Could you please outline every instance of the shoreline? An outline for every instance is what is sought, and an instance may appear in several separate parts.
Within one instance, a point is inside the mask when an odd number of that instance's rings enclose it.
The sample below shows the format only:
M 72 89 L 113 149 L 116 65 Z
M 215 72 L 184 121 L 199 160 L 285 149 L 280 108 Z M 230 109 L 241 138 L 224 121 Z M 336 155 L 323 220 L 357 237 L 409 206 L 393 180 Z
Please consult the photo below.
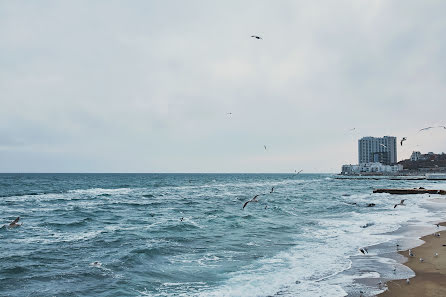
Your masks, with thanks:
M 433 233 L 420 238 L 425 242 L 421 245 L 411 249 L 415 257 L 409 257 L 408 250 L 397 252 L 401 255 L 405 257 L 405 262 L 401 263 L 414 271 L 415 275 L 411 280 L 408 285 L 405 279 L 386 282 L 387 290 L 377 295 L 380 297 L 396 297 L 400 296 L 415 297 L 433 297 L 446 296 L 446 245 L 446 238 L 441 236 L 437 237 Z M 446 222 L 442 222 L 440 226 L 446 226 Z M 420 258 L 424 258 L 424 262 L 420 262 Z M 439 256 L 434 256 L 436 252 Z

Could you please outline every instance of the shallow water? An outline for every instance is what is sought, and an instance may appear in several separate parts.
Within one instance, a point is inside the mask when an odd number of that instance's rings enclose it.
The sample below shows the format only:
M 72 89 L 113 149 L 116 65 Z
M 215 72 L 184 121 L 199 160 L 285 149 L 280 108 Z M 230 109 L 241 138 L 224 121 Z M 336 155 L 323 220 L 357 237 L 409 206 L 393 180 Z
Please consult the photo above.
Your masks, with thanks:
M 403 242 L 403 234 L 390 233 L 405 225 L 424 225 L 427 231 L 436 231 L 431 223 L 445 217 L 430 201 L 428 195 L 406 196 L 393 196 L 386 194 L 372 194 L 372 189 L 380 187 L 409 187 L 446 188 L 442 181 L 336 180 L 332 175 L 314 174 L 287 175 L 281 174 L 0 174 L 0 218 L 4 225 L 19 215 L 24 226 L 14 229 L 0 228 L 0 239 L 2 251 L 0 255 L 0 296 L 334 296 L 354 296 L 360 289 L 370 295 L 378 291 L 375 281 L 353 281 L 357 279 L 378 279 L 405 277 L 410 271 L 401 268 L 395 273 L 389 268 L 397 265 L 395 260 L 381 257 L 394 246 L 394 242 Z M 250 203 L 242 210 L 243 203 L 257 194 L 262 194 L 258 203 Z M 363 256 L 357 248 L 371 245 L 368 256 Z M 392 208 L 401 199 L 406 199 L 407 206 Z M 369 203 L 375 203 L 376 207 L 365 207 Z

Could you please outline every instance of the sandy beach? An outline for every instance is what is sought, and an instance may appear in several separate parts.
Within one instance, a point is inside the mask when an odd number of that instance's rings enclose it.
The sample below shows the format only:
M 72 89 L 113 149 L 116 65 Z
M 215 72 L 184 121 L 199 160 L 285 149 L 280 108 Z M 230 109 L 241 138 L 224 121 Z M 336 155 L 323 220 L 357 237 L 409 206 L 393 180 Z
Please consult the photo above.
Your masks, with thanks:
M 383 297 L 393 297 L 397 296 L 402 297 L 437 297 L 446 296 L 446 245 L 446 234 L 437 237 L 432 234 L 421 238 L 426 243 L 412 250 L 414 257 L 408 257 L 408 251 L 398 252 L 406 257 L 407 261 L 404 265 L 408 266 L 415 272 L 416 276 L 410 279 L 410 284 L 406 284 L 406 280 L 391 281 L 387 283 L 388 290 L 378 296 Z M 424 262 L 420 262 L 420 258 L 424 258 Z M 446 223 L 442 223 L 441 226 L 446 226 Z M 438 257 L 434 256 L 438 252 Z

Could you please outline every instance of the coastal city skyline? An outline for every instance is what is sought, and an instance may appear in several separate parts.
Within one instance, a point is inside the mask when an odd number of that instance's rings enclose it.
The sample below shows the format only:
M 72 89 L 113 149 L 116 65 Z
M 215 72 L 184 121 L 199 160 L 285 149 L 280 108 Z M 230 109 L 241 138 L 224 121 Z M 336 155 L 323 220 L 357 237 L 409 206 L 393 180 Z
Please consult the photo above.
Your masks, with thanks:
M 418 132 L 423 127 L 446 124 L 444 95 L 446 41 L 437 37 L 445 34 L 446 22 L 440 13 L 446 4 L 406 1 L 403 8 L 390 1 L 298 2 L 290 1 L 257 3 L 226 1 L 218 4 L 174 1 L 159 3 L 136 1 L 124 6 L 117 2 L 105 3 L 40 1 L 36 3 L 1 1 L 0 29 L 0 172 L 291 172 L 302 169 L 306 172 L 338 172 L 342 163 L 356 163 L 356 140 L 364 136 L 392 135 L 408 139 L 403 147 L 397 147 L 400 159 L 409 158 L 412 151 L 445 151 L 446 133 L 441 129 Z

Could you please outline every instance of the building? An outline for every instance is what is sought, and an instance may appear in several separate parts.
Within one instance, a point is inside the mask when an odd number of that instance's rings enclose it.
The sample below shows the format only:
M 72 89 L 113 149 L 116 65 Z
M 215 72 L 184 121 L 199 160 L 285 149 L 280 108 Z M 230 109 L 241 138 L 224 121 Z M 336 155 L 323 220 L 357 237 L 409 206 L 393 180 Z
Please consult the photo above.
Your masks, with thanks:
M 362 163 L 358 165 L 343 165 L 341 174 L 346 175 L 372 174 L 395 173 L 396 173 L 402 170 L 403 166 L 399 164 L 393 165 L 384 165 L 378 162 L 370 162 L 368 163 Z
M 411 161 L 417 161 L 419 160 L 421 156 L 421 152 L 417 151 L 413 151 L 410 158 Z
M 358 140 L 358 154 L 359 164 L 368 163 L 381 163 L 385 165 L 389 165 L 397 163 L 397 146 L 396 137 L 390 136 L 385 136 L 381 138 L 371 137 L 364 137 Z

